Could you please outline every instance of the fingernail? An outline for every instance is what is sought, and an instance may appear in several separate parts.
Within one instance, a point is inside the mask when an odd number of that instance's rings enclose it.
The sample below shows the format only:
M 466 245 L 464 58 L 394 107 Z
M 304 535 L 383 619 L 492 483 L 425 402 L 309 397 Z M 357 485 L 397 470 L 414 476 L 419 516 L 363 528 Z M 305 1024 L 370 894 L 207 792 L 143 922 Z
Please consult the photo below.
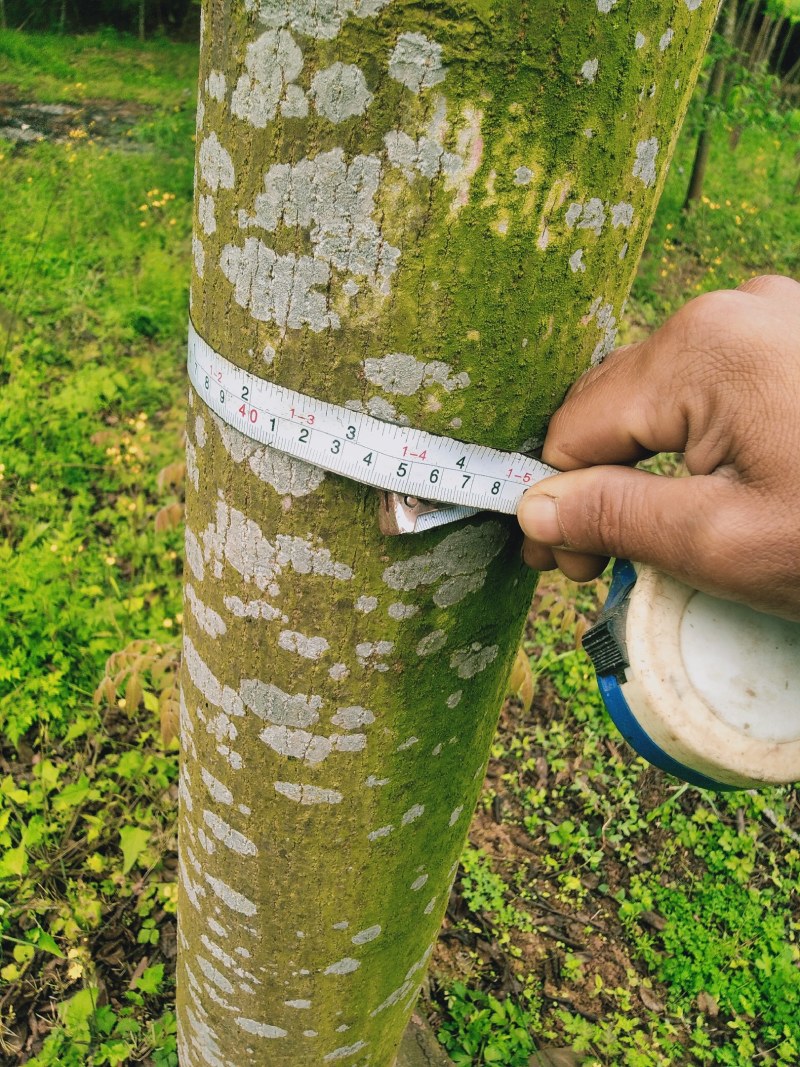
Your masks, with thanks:
M 557 546 L 563 543 L 563 534 L 559 522 L 557 505 L 555 499 L 549 496 L 536 494 L 523 497 L 518 510 L 518 519 L 525 534 L 533 540 L 549 546 Z

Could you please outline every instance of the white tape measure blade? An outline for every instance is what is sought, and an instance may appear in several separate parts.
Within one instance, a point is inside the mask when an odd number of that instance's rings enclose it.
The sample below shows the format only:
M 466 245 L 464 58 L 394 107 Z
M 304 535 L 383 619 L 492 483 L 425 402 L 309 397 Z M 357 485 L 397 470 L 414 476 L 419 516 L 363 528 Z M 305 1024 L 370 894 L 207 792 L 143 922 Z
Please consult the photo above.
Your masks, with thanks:
M 366 414 L 313 398 L 255 376 L 227 360 L 204 341 L 189 322 L 188 373 L 197 394 L 224 422 L 255 440 L 308 463 L 375 488 L 469 508 L 513 514 L 525 489 L 558 472 L 535 459 L 386 422 Z

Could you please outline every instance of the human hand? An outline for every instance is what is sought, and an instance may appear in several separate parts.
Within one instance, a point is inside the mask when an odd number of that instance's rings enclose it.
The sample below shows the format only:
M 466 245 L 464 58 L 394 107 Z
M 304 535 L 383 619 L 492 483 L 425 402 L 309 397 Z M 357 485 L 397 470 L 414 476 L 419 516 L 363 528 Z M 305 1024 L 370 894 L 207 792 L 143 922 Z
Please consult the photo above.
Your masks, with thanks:
M 769 276 L 752 279 L 738 289 L 705 294 L 688 303 L 645 341 L 619 349 L 577 381 L 550 423 L 541 458 L 564 473 L 542 481 L 522 496 L 517 514 L 525 536 L 523 559 L 537 571 L 559 567 L 571 579 L 584 582 L 600 574 L 610 555 L 650 564 L 700 590 L 783 617 L 800 619 L 800 284 L 788 278 Z M 667 478 L 625 466 L 661 451 L 683 452 L 690 477 Z

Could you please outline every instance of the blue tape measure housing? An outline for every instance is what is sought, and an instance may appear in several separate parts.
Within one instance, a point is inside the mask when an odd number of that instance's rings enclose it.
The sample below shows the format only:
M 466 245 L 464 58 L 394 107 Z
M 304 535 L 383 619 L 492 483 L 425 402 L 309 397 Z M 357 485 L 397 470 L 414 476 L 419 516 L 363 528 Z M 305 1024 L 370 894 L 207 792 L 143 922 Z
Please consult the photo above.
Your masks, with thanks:
M 639 724 L 625 698 L 622 687 L 615 674 L 597 674 L 598 687 L 608 713 L 622 735 L 638 754 L 660 769 L 694 786 L 715 791 L 733 791 L 739 787 L 719 782 L 681 763 L 662 749 Z M 601 617 L 614 608 L 628 595 L 636 581 L 636 571 L 628 560 L 618 560 L 614 564 L 612 582 L 608 598 Z

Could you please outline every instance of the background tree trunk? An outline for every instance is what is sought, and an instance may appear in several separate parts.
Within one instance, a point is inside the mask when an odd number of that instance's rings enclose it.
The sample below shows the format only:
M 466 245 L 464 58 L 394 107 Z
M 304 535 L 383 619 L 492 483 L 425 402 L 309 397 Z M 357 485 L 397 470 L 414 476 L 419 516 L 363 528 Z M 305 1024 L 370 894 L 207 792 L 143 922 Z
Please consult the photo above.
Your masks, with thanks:
M 431 0 L 413 5 L 394 0 L 207 0 L 203 8 L 192 314 L 199 333 L 219 352 L 256 373 L 316 397 L 475 442 L 526 450 L 542 439 L 548 417 L 575 376 L 610 349 L 715 14 L 710 0 L 571 3 L 565 8 L 527 0 Z M 376 528 L 377 493 L 259 447 L 219 422 L 189 391 L 186 620 L 182 674 L 181 865 L 178 1001 L 181 1063 L 318 1067 L 331 1062 L 390 1067 L 437 934 L 486 764 L 503 690 L 533 590 L 513 519 L 487 515 L 424 536 L 385 539 Z
M 789 21 L 778 56 L 775 63 L 775 72 L 780 78 L 786 56 L 796 28 L 796 23 Z
M 721 98 L 726 78 L 731 49 L 733 45 L 736 25 L 737 9 L 736 0 L 729 0 L 724 10 L 723 36 L 725 47 L 714 63 L 703 104 L 703 125 L 699 133 L 684 209 L 688 209 L 692 202 L 701 199 L 712 139 L 712 127 L 715 109 Z
M 773 22 L 772 17 L 767 13 L 763 18 L 748 59 L 747 65 L 749 70 L 754 70 L 760 65 L 765 49 L 765 45 L 769 37 Z
M 747 53 L 756 17 L 760 9 L 760 0 L 750 0 L 749 6 L 744 6 L 742 10 L 742 24 L 738 26 L 736 34 L 739 54 L 743 57 Z
M 762 61 L 767 68 L 773 65 L 773 59 L 779 37 L 782 30 L 786 24 L 787 20 L 784 15 L 775 20 L 774 26 L 763 56 Z
M 139 0 L 138 9 L 138 37 L 140 41 L 144 41 L 146 34 L 146 0 Z

